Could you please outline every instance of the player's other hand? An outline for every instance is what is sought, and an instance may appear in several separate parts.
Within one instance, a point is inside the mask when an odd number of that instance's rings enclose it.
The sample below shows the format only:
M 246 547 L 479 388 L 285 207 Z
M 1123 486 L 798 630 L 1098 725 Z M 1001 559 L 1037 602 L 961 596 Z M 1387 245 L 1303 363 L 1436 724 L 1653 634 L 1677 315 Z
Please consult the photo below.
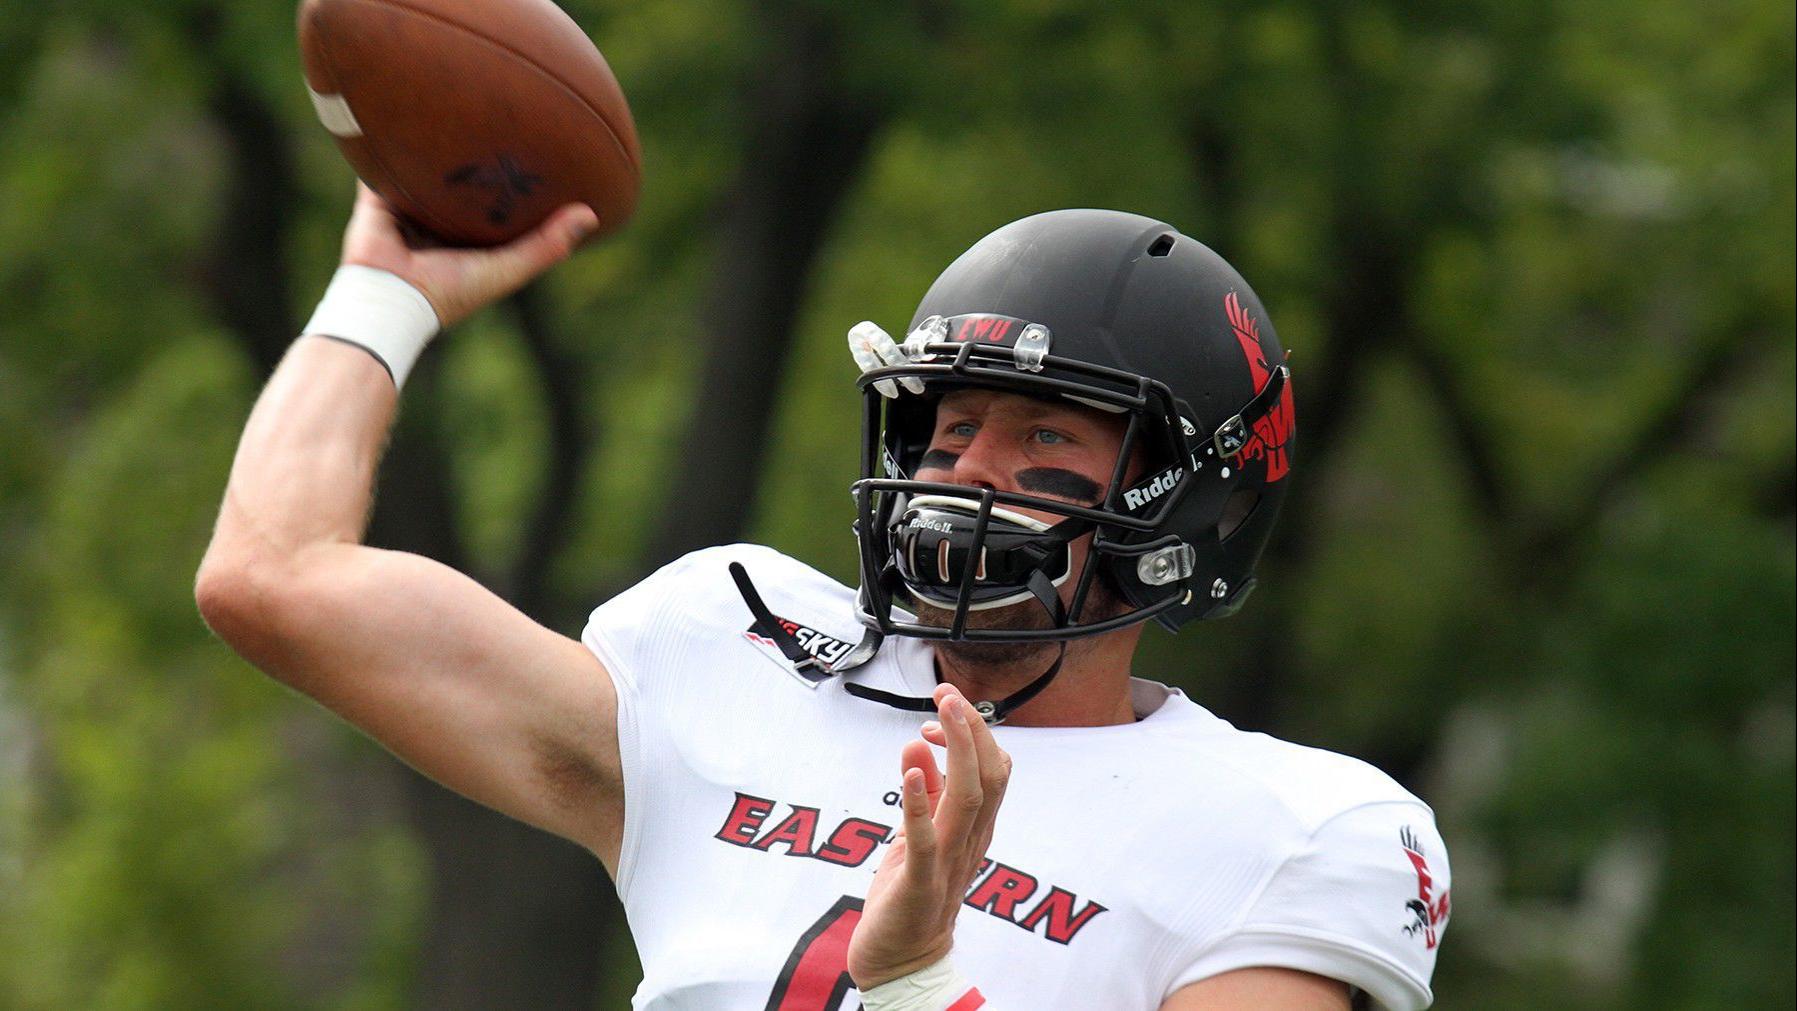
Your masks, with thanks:
M 864 911 L 849 942 L 847 964 L 852 979 L 862 991 L 928 966 L 949 954 L 957 912 L 988 848 L 1010 773 L 1011 759 L 997 744 L 990 729 L 953 686 L 940 685 L 935 694 L 940 724 L 924 724 L 924 738 L 947 747 L 947 775 L 938 769 L 926 739 L 909 741 L 901 751 L 903 824 L 896 839 L 886 851 L 865 900 Z
M 566 257 L 597 227 L 595 211 L 581 203 L 561 207 L 538 227 L 506 245 L 482 249 L 432 247 L 408 241 L 392 208 L 364 184 L 358 181 L 356 203 L 344 236 L 342 262 L 390 271 L 419 289 L 431 304 L 442 327 L 448 327 L 514 291 Z

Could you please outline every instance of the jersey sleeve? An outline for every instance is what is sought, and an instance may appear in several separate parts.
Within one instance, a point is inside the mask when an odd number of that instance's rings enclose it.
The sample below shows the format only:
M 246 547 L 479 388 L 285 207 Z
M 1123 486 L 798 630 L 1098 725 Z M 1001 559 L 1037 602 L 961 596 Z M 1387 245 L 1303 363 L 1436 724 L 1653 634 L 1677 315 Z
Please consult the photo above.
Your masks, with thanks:
M 761 711 L 767 705 L 766 678 L 744 676 L 745 666 L 777 663 L 747 643 L 752 617 L 729 572 L 730 564 L 740 561 L 752 575 L 773 607 L 817 621 L 812 611 L 849 614 L 850 591 L 815 570 L 766 547 L 738 544 L 697 550 L 669 564 L 592 611 L 581 639 L 610 672 L 617 699 L 617 732 L 624 785 L 624 826 L 616 883 L 628 906 L 636 882 L 650 862 L 639 858 L 688 828 L 697 806 L 710 803 L 709 790 L 728 774 L 734 748 L 718 745 L 743 730 L 729 714 Z
M 706 660 L 708 646 L 729 633 L 728 618 L 747 615 L 739 600 L 732 603 L 722 590 L 732 586 L 726 567 L 750 546 L 699 550 L 675 560 L 593 610 L 581 639 L 610 672 L 617 699 L 617 732 L 624 785 L 625 821 L 616 885 L 627 899 L 646 826 L 669 796 L 678 796 L 680 763 L 667 760 L 675 746 L 668 732 L 681 713 L 701 712 L 714 702 L 708 697 L 717 687 Z
M 665 654 L 679 649 L 679 639 L 698 633 L 692 609 L 707 588 L 704 562 L 710 551 L 692 553 L 675 560 L 593 610 L 582 636 L 583 643 L 605 663 L 621 696 L 627 695 L 634 703 L 645 689 L 654 692 L 660 686 L 653 672 L 668 666 Z M 721 572 L 726 563 L 720 559 L 716 566 Z
M 1415 800 L 1364 804 L 1325 821 L 1276 871 L 1237 928 L 1204 949 L 1178 977 L 1168 992 L 1220 973 L 1250 967 L 1277 967 L 1298 969 L 1342 981 L 1369 994 L 1378 1007 L 1399 1011 L 1426 1008 L 1433 1001 L 1429 983 L 1449 913 L 1450 876 L 1445 849 L 1428 808 Z

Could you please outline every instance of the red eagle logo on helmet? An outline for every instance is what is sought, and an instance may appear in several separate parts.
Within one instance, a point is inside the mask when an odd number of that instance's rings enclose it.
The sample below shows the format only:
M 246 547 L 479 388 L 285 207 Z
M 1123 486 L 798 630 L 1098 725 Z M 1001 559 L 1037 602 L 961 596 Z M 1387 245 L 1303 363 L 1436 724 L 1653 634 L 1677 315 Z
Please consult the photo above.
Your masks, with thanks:
M 1251 434 L 1239 454 L 1242 458 L 1264 459 L 1267 467 L 1266 481 L 1270 483 L 1282 479 L 1290 469 L 1288 445 L 1295 423 L 1292 386 L 1289 377 L 1281 392 L 1278 404 L 1264 416 L 1253 422 Z M 1258 323 L 1242 305 L 1233 289 L 1225 297 L 1224 304 L 1226 312 L 1251 371 L 1254 389 L 1259 392 L 1270 379 L 1274 363 L 1269 362 L 1261 342 Z

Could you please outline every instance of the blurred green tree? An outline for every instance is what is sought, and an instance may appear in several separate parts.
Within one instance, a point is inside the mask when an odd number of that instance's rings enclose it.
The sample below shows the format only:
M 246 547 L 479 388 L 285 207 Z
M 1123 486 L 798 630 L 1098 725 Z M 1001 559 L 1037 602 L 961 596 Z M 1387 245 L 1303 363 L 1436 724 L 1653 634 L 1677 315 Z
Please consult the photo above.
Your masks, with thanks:
M 1164 216 L 1223 252 L 1254 281 L 1294 352 L 1302 468 L 1254 604 L 1236 621 L 1151 640 L 1140 666 L 1239 723 L 1371 758 L 1436 803 L 1456 861 L 1456 915 L 1435 985 L 1444 1007 L 1778 1007 L 1793 1001 L 1793 297 L 1793 12 L 1767 0 L 1698 9 L 1661 0 L 1444 4 L 1207 3 L 1166 8 L 950 0 L 873 8 L 784 0 L 771 8 L 711 0 L 615 8 L 570 2 L 628 87 L 644 138 L 648 186 L 638 222 L 427 355 L 387 465 L 372 537 L 459 564 L 552 626 L 573 633 L 585 608 L 679 550 L 740 536 L 766 541 L 852 579 L 847 499 L 858 414 L 841 333 L 862 317 L 901 329 L 928 279 L 980 233 L 1045 206 L 1117 206 Z M 144 6 L 90 0 L 0 17 L 0 760 L 0 952 L 0 1004 L 71 1006 L 619 1004 L 635 981 L 614 900 L 587 856 L 449 797 L 246 670 L 203 632 L 187 591 L 245 409 L 333 264 L 349 177 L 305 105 L 286 9 L 195 0 Z

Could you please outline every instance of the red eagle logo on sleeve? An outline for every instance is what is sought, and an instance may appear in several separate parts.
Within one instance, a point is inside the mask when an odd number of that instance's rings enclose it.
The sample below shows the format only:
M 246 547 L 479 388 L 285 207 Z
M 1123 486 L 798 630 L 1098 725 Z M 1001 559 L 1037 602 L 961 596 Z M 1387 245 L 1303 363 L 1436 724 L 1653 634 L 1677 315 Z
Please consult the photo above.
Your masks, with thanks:
M 1422 936 L 1426 949 L 1434 949 L 1439 942 L 1439 934 L 1445 927 L 1450 914 L 1450 891 L 1444 888 L 1438 895 L 1434 894 L 1435 881 L 1429 870 L 1421 843 L 1408 825 L 1401 830 L 1401 840 L 1404 852 L 1417 875 L 1417 896 L 1406 901 L 1405 907 L 1412 920 L 1402 928 L 1406 936 Z
M 1279 402 L 1273 409 L 1253 423 L 1251 434 L 1238 455 L 1245 459 L 1265 459 L 1267 468 L 1266 481 L 1270 483 L 1280 480 L 1288 473 L 1290 465 L 1287 447 L 1295 425 L 1292 385 L 1288 378 L 1281 392 Z M 1241 304 L 1236 292 L 1230 291 L 1224 299 L 1225 310 L 1251 371 L 1255 391 L 1260 391 L 1269 380 L 1275 363 L 1269 362 L 1261 342 L 1258 323 Z

